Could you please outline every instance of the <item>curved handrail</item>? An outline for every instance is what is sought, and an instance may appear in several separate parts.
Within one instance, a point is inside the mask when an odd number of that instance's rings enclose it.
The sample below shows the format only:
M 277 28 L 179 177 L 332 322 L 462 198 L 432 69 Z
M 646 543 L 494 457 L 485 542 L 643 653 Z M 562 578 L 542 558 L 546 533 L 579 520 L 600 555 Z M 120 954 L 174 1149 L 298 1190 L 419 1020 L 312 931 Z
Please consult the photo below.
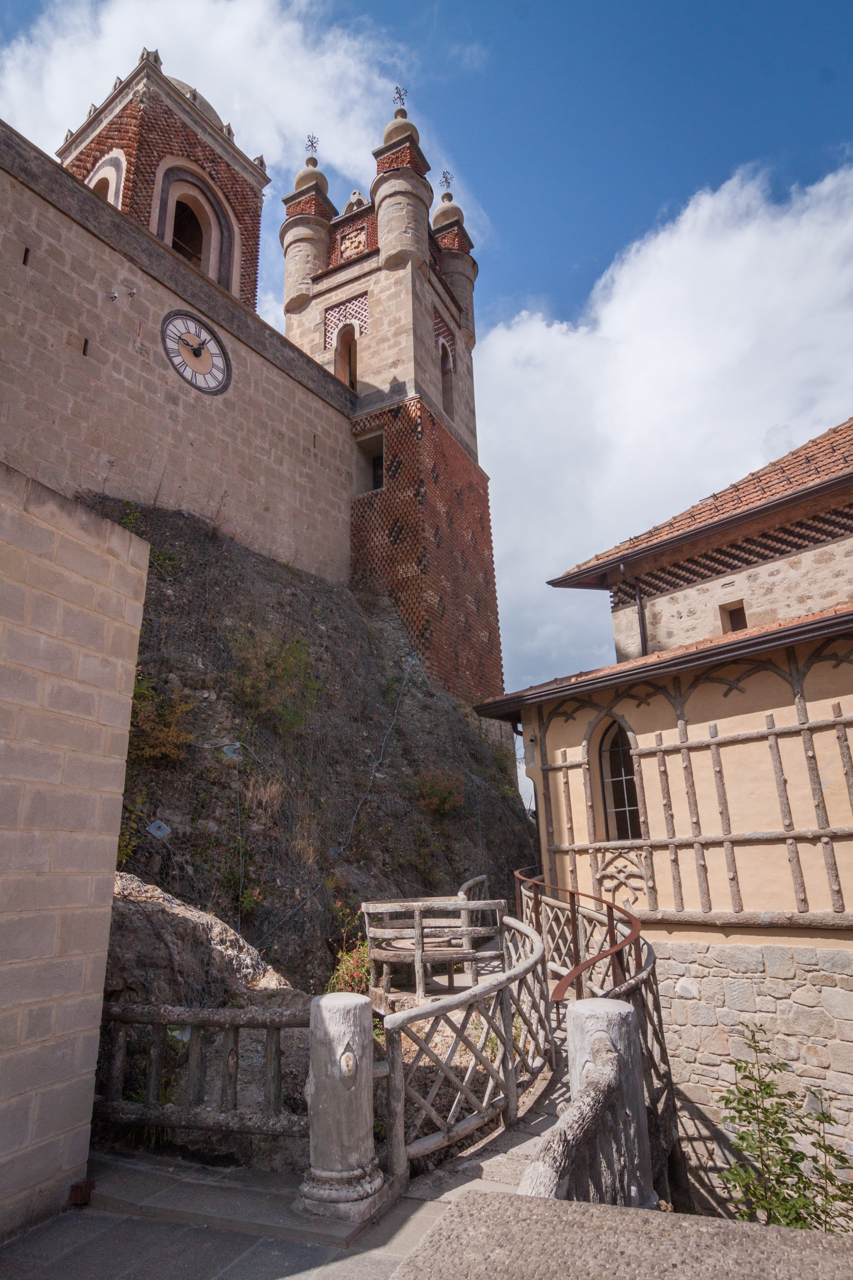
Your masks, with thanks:
M 577 998 L 582 998 L 582 974 L 587 970 L 611 957 L 619 955 L 628 947 L 635 944 L 635 958 L 638 972 L 642 971 L 640 957 L 637 953 L 641 932 L 641 921 L 624 907 L 576 890 L 551 885 L 527 875 L 522 870 L 514 873 L 520 900 L 522 885 L 530 885 L 534 893 L 534 913 L 538 911 L 539 891 L 543 889 L 559 894 L 568 894 L 569 899 L 567 903 L 558 898 L 550 900 L 572 912 L 585 909 L 575 901 L 580 898 L 596 903 L 606 917 L 611 938 L 615 938 L 616 912 L 621 918 L 619 923 L 628 925 L 629 931 L 627 936 L 575 965 L 568 973 L 560 978 L 551 995 L 552 1003 L 559 1003 L 565 999 L 569 987 L 574 985 Z M 618 989 L 623 988 L 624 984 L 617 984 Z
M 451 995 L 385 1016 L 384 1025 L 386 1030 L 395 1030 L 415 1022 L 433 1018 L 473 1003 L 478 1003 L 528 974 L 536 965 L 544 960 L 545 951 L 542 939 L 531 927 L 512 917 L 504 916 L 501 923 L 527 937 L 533 944 L 533 952 L 509 970 L 493 976 Z

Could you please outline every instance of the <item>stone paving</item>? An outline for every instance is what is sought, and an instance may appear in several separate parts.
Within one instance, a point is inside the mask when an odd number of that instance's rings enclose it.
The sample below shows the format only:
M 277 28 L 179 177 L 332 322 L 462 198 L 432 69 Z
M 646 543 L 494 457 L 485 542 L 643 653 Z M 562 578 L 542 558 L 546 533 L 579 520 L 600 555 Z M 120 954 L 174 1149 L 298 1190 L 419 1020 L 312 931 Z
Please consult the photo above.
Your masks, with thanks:
M 0 1248 L 0 1280 L 185 1280 L 280 1280 L 295 1275 L 307 1280 L 387 1280 L 452 1203 L 468 1191 L 512 1195 L 543 1134 L 557 1121 L 557 1106 L 565 1095 L 564 1086 L 555 1077 L 534 1089 L 518 1126 L 502 1131 L 412 1182 L 406 1195 L 377 1222 L 356 1234 L 351 1227 L 292 1211 L 298 1178 L 241 1169 L 211 1169 L 163 1157 L 93 1155 L 89 1171 L 98 1182 L 89 1207 L 64 1213 Z

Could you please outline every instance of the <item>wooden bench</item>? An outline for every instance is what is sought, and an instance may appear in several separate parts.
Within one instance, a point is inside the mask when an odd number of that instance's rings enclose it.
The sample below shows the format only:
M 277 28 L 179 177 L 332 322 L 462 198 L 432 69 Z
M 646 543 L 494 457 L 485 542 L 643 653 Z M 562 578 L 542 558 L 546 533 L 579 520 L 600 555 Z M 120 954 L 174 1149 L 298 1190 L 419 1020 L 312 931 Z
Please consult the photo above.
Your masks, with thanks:
M 454 988 L 454 967 L 462 961 L 476 984 L 478 975 L 479 946 L 492 939 L 498 939 L 502 951 L 503 937 L 502 917 L 507 913 L 505 900 L 476 898 L 476 909 L 466 910 L 467 897 L 462 896 L 455 897 L 363 903 L 361 908 L 364 915 L 370 967 L 370 994 L 376 1008 L 387 1007 L 392 964 L 412 965 L 414 971 L 415 993 L 418 1000 L 425 999 L 427 980 L 434 965 L 447 965 L 448 989 Z

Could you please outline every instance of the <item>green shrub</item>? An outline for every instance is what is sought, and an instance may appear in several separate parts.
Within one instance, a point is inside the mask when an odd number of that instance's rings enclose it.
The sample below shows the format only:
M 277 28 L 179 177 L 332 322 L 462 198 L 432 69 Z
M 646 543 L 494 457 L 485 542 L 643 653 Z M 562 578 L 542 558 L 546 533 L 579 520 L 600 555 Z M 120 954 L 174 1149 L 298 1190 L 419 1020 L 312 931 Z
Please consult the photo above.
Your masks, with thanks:
M 350 992 L 367 995 L 369 987 L 369 972 L 368 943 L 366 938 L 356 943 L 354 947 L 339 954 L 336 966 L 330 978 L 326 989 L 327 993 L 340 992 Z
M 255 632 L 243 631 L 231 642 L 235 665 L 231 681 L 232 692 L 250 715 L 266 721 L 281 734 L 294 733 L 304 728 L 308 715 L 317 703 L 322 684 L 312 673 L 309 645 L 305 640 L 273 641 Z
M 193 704 L 169 693 L 157 693 L 153 678 L 142 676 L 138 670 L 133 697 L 128 757 L 130 761 L 164 764 L 177 763 L 185 758 L 187 745 L 192 741 L 192 734 L 184 730 L 181 723 Z
M 831 1141 L 826 1129 L 834 1123 L 828 1098 L 809 1088 L 805 1110 L 793 1090 L 781 1091 L 777 1077 L 791 1068 L 775 1058 L 768 1046 L 764 1027 L 745 1028 L 745 1040 L 754 1060 L 731 1059 L 736 1075 L 735 1085 L 721 1096 L 726 1109 L 723 1122 L 735 1128 L 733 1147 L 740 1158 L 720 1176 L 729 1189 L 738 1218 L 744 1221 L 834 1232 L 853 1229 L 853 1183 L 845 1178 L 853 1163 L 847 1155 Z
M 459 808 L 465 803 L 461 775 L 454 775 L 436 767 L 422 771 L 417 780 L 417 803 L 422 809 L 435 815 L 440 818 L 444 818 L 448 812 Z

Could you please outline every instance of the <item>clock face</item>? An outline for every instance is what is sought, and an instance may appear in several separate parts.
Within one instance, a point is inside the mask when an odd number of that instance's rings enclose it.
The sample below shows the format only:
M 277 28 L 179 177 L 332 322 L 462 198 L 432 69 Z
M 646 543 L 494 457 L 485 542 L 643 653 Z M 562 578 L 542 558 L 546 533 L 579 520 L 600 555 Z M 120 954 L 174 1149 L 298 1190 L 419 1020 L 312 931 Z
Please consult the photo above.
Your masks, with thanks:
M 198 391 L 207 394 L 220 394 L 228 388 L 231 378 L 231 367 L 229 358 L 219 338 L 204 322 L 190 313 L 180 312 L 171 312 L 164 318 L 161 328 L 162 341 L 168 358 L 181 377 Z

